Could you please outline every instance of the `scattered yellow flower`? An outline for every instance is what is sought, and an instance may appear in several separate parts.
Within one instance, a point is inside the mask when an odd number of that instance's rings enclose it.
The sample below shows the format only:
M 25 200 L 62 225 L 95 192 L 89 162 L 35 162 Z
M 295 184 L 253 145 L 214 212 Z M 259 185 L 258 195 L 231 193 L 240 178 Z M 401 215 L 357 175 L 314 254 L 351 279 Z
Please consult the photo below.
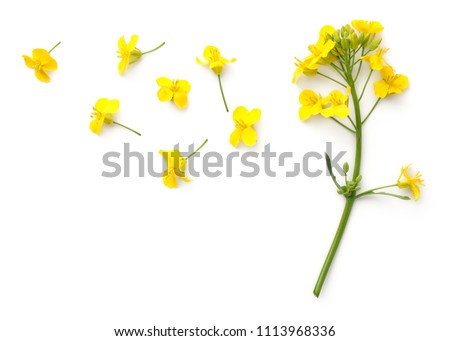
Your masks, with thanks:
M 173 101 L 178 108 L 181 109 L 185 108 L 188 104 L 188 97 L 187 95 L 190 91 L 190 85 L 188 81 L 184 80 L 175 80 L 173 81 L 165 77 L 161 77 L 156 80 L 157 84 L 161 87 L 157 93 L 158 98 L 162 102 L 173 100 Z
M 90 124 L 90 130 L 96 134 L 101 134 L 102 130 L 103 123 L 109 124 L 113 124 L 114 120 L 112 115 L 117 113 L 119 109 L 120 104 L 119 100 L 115 99 L 110 100 L 106 98 L 102 98 L 98 100 L 93 108 L 94 112 L 90 115 L 93 119 Z
M 32 56 L 23 55 L 24 60 L 26 66 L 35 70 L 35 75 L 39 81 L 44 82 L 49 82 L 50 78 L 46 71 L 56 71 L 58 67 L 57 62 L 49 54 L 61 43 L 59 42 L 49 51 L 39 48 L 32 50 Z
M 204 50 L 204 51 L 203 55 L 206 61 L 205 62 L 201 61 L 198 57 L 196 59 L 197 63 L 201 65 L 209 65 L 210 69 L 214 71 L 217 75 L 221 75 L 224 65 L 226 64 L 235 62 L 237 60 L 234 58 L 230 60 L 229 60 L 221 56 L 220 50 L 217 47 L 213 46 L 207 46 Z
M 380 32 L 385 28 L 378 22 L 374 21 L 369 22 L 364 20 L 353 20 L 351 25 L 361 33 L 376 34 Z
M 350 113 L 350 111 L 347 105 L 348 99 L 348 95 L 344 94 L 338 90 L 333 90 L 328 96 L 323 99 L 323 105 L 331 104 L 331 106 L 322 110 L 321 112 L 322 116 L 327 117 L 331 117 L 335 115 L 339 117 L 339 118 L 343 118 L 347 117 Z
M 142 57 L 142 52 L 138 49 L 136 47 L 137 42 L 139 38 L 138 35 L 132 35 L 129 43 L 126 43 L 124 36 L 120 36 L 118 43 L 118 57 L 121 59 L 118 65 L 118 71 L 121 76 L 127 70 L 129 65 L 138 61 Z
M 250 111 L 243 106 L 239 106 L 234 110 L 233 115 L 233 120 L 235 124 L 235 130 L 231 133 L 230 138 L 230 143 L 236 148 L 241 140 L 242 140 L 244 144 L 248 146 L 254 146 L 257 140 L 257 134 L 253 126 L 256 123 L 260 120 L 261 113 L 261 109 L 254 109 Z
M 299 96 L 299 101 L 302 105 L 299 111 L 299 116 L 302 121 L 304 121 L 311 117 L 311 115 L 316 115 L 321 113 L 323 109 L 324 105 L 323 100 L 320 95 L 311 90 L 307 89 L 302 91 Z
M 380 73 L 382 77 L 382 80 L 375 82 L 374 85 L 375 95 L 380 98 L 384 98 L 391 94 L 401 94 L 403 90 L 407 88 L 409 83 L 408 77 L 399 74 L 395 74 L 393 68 L 390 66 L 385 66 L 381 69 Z
M 90 114 L 93 119 L 90 123 L 90 128 L 93 133 L 97 134 L 101 134 L 102 130 L 103 124 L 109 124 L 107 125 L 115 124 L 131 131 L 140 136 L 142 134 L 118 122 L 114 121 L 113 116 L 115 114 L 118 112 L 120 104 L 119 100 L 115 99 L 110 100 L 106 98 L 100 98 L 96 103 L 93 108 L 94 112 Z
M 372 70 L 381 70 L 383 67 L 384 62 L 383 55 L 389 50 L 386 48 L 382 49 L 379 46 L 373 54 L 368 54 L 364 56 L 360 57 L 360 59 L 365 61 L 369 63 Z
M 425 186 L 424 180 L 420 178 L 422 176 L 419 171 L 412 177 L 408 174 L 408 170 L 411 165 L 411 164 L 401 168 L 401 172 L 397 182 L 397 186 L 400 188 L 409 188 L 411 191 L 414 197 L 415 201 L 417 201 L 420 195 L 420 190 L 419 185 L 424 186 Z
M 121 59 L 118 65 L 119 76 L 123 74 L 128 68 L 129 64 L 132 64 L 138 61 L 145 54 L 153 52 L 157 50 L 165 44 L 165 41 L 157 47 L 151 50 L 144 52 L 140 52 L 142 51 L 135 47 L 140 36 L 136 35 L 132 35 L 130 42 L 126 43 L 124 36 L 120 37 L 118 41 L 118 58 Z
M 187 159 L 181 156 L 179 150 L 172 150 L 168 151 L 160 150 L 158 154 L 164 155 L 163 156 L 167 162 L 167 168 L 164 172 L 163 177 L 163 182 L 167 187 L 172 188 L 177 187 L 177 176 L 181 179 L 186 182 L 192 181 L 188 178 L 187 178 L 185 174 Z

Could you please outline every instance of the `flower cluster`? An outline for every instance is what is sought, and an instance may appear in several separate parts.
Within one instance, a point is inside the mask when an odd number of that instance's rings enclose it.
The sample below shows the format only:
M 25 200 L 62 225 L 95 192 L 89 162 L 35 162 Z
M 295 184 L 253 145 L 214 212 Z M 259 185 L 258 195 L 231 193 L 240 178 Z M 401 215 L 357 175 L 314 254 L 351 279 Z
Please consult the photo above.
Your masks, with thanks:
M 392 94 L 401 94 L 409 85 L 408 77 L 395 72 L 392 66 L 386 62 L 385 56 L 389 49 L 380 46 L 382 40 L 378 33 L 383 32 L 383 27 L 379 22 L 373 21 L 355 20 L 350 24 L 337 29 L 329 25 L 324 26 L 319 33 L 319 37 L 316 43 L 308 47 L 310 54 L 303 59 L 295 58 L 295 69 L 293 75 L 292 82 L 297 83 L 302 75 L 310 77 L 317 76 L 323 77 L 346 89 L 346 94 L 338 90 L 333 90 L 325 98 L 311 89 L 302 89 L 299 96 L 300 107 L 299 112 L 300 120 L 304 121 L 315 115 L 320 115 L 325 118 L 329 118 L 343 128 L 355 135 L 355 160 L 353 168 L 353 174 L 349 175 L 350 165 L 346 162 L 343 167 L 344 177 L 340 182 L 336 179 L 328 155 L 326 157 L 328 170 L 337 189 L 337 193 L 345 197 L 346 203 L 335 239 L 328 254 L 314 290 L 314 295 L 319 296 L 346 225 L 355 200 L 371 195 L 384 195 L 406 200 L 410 197 L 380 190 L 394 187 L 410 189 L 415 201 L 420 197 L 420 186 L 425 185 L 419 171 L 412 177 L 408 172 L 409 166 L 403 167 L 396 183 L 371 189 L 361 192 L 362 144 L 363 126 L 381 101 Z M 374 72 L 379 73 L 379 79 L 373 82 L 374 95 L 378 98 L 366 115 L 362 112 L 360 103 L 363 98 L 367 86 Z M 369 65 L 368 76 L 362 87 L 357 86 L 363 64 Z M 351 97 L 354 111 L 352 115 L 348 106 Z M 324 73 L 325 66 L 330 72 Z

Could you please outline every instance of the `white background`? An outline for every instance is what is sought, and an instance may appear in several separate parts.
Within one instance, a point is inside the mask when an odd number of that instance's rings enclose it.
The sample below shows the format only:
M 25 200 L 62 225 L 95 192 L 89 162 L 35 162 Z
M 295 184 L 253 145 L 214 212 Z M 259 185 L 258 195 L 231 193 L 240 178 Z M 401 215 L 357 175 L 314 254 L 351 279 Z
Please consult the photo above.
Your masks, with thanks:
M 335 340 L 448 340 L 449 277 L 448 168 L 448 20 L 442 1 L 392 2 L 331 1 L 311 2 L 289 1 L 168 1 L 91 1 L 87 4 L 43 0 L 9 2 L 2 6 L 0 25 L 2 40 L 0 88 L 2 119 L 0 127 L 1 164 L 0 171 L 0 340 L 114 340 L 113 328 L 194 327 L 246 328 L 254 331 L 260 325 L 335 325 Z M 194 62 L 208 43 L 219 47 L 225 57 L 238 59 L 223 73 L 223 85 L 230 109 L 240 105 L 262 108 L 262 119 L 256 126 L 259 140 L 255 148 L 238 148 L 261 152 L 267 142 L 276 152 L 291 151 L 299 157 L 309 151 L 323 152 L 326 141 L 333 141 L 336 150 L 348 150 L 348 161 L 353 161 L 354 137 L 332 122 L 317 117 L 303 124 L 298 118 L 298 93 L 308 86 L 325 93 L 334 88 L 327 82 L 302 78 L 298 85 L 291 84 L 294 56 L 306 57 L 308 44 L 315 43 L 322 25 L 340 26 L 354 19 L 378 20 L 385 26 L 383 46 L 391 48 L 385 58 L 398 72 L 409 76 L 411 86 L 402 96 L 392 96 L 382 102 L 365 127 L 363 163 L 364 189 L 395 182 L 401 166 L 413 162 L 414 170 L 421 169 L 427 184 L 417 203 L 382 197 L 367 198 L 356 204 L 320 299 L 313 297 L 312 290 L 333 237 L 344 203 L 327 176 L 286 178 L 282 168 L 275 178 L 202 177 L 171 191 L 157 178 L 132 176 L 110 179 L 101 177 L 103 153 L 123 150 L 123 143 L 130 143 L 132 149 L 144 153 L 167 149 L 179 142 L 183 148 L 210 138 L 204 150 L 226 154 L 234 150 L 227 140 L 234 127 L 230 113 L 225 113 L 215 74 Z M 106 127 L 100 137 L 89 131 L 90 111 L 99 97 L 118 98 L 122 103 L 116 120 L 142 132 L 141 138 L 119 127 Z M 117 74 L 116 42 L 121 35 L 139 34 L 138 48 L 149 50 L 166 40 L 166 46 L 132 66 L 123 78 Z M 20 57 L 38 47 L 48 49 L 61 39 L 62 43 L 52 54 L 60 65 L 49 84 L 39 83 Z M 181 112 L 171 103 L 158 102 L 156 79 L 161 76 L 190 80 L 189 108 Z M 362 108 L 367 112 L 373 101 L 371 84 Z

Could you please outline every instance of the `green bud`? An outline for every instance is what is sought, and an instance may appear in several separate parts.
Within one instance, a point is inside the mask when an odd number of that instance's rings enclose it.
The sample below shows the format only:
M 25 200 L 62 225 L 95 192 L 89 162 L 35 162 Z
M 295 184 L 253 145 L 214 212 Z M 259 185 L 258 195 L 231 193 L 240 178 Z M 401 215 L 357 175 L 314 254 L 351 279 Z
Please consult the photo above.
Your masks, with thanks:
M 344 51 L 348 50 L 350 46 L 350 42 L 348 38 L 346 38 L 342 40 L 341 43 L 342 48 Z
M 382 40 L 382 38 L 380 37 L 375 39 L 374 39 L 370 45 L 370 47 L 369 45 L 370 51 L 374 51 L 380 44 Z
M 362 179 L 362 175 L 358 175 L 356 179 L 355 180 L 358 184 Z
M 362 187 L 359 186 L 355 187 L 354 191 L 356 192 L 357 191 L 361 189 L 361 188 Z
M 352 33 L 351 40 L 351 47 L 354 51 L 355 50 L 357 49 L 359 45 L 358 36 L 357 37 L 356 33 Z
M 349 170 L 349 166 L 348 162 L 345 162 L 343 165 L 343 170 L 345 174 L 347 174 Z

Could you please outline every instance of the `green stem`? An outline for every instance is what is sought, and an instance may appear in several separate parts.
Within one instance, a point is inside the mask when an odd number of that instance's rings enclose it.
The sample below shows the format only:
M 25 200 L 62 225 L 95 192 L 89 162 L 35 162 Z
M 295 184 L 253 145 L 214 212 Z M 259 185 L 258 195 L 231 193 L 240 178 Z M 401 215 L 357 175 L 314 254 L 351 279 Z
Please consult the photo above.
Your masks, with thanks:
M 356 126 L 354 122 L 350 116 L 350 115 L 346 117 L 350 120 L 350 121 L 353 127 L 356 128 Z
M 131 131 L 140 136 L 142 135 L 138 132 L 118 122 L 114 121 L 113 122 L 113 123 L 126 129 Z
M 220 87 L 221 94 L 223 99 L 223 101 L 225 105 L 226 111 L 229 112 L 228 108 L 224 94 L 223 90 L 222 85 L 220 74 L 218 74 L 218 78 Z
M 49 54 L 57 47 L 61 44 L 61 41 L 59 42 L 48 51 Z
M 153 49 L 142 53 L 142 55 L 144 55 L 155 51 L 162 47 L 164 44 L 165 46 L 165 42 L 164 42 L 157 47 Z
M 330 249 L 318 278 L 314 291 L 314 296 L 319 297 L 323 285 L 338 248 L 352 209 L 355 198 L 354 194 L 353 196 L 347 198 L 346 202 L 337 231 Z M 353 102 L 355 114 L 355 128 L 356 142 L 354 168 L 352 180 L 355 181 L 360 174 L 362 147 L 362 131 L 361 114 L 358 96 L 356 90 L 352 73 L 352 68 L 348 59 L 346 60 L 347 70 L 347 75 L 348 83 L 351 89 L 352 100 Z
M 356 195 L 355 199 L 358 198 L 368 195 L 373 194 L 375 194 L 374 191 L 387 188 L 396 187 L 397 187 L 397 184 L 390 184 L 392 185 L 388 185 L 380 187 L 374 188 L 370 190 L 363 192 L 357 195 Z
M 329 65 L 332 66 L 335 71 L 343 78 L 343 80 L 347 82 L 347 81 L 346 77 L 344 73 L 340 71 L 341 69 L 336 65 L 332 63 L 332 64 Z
M 356 76 L 355 77 L 355 81 L 357 80 L 360 74 L 360 73 L 362 66 L 362 60 L 360 59 L 354 64 L 358 63 L 359 63 L 359 64 Z M 363 47 L 361 54 L 361 58 L 364 54 L 364 48 Z M 356 50 L 355 55 L 357 52 Z
M 353 133 L 356 133 L 355 130 L 352 129 L 339 121 L 333 117 L 329 117 L 338 124 L 340 125 L 349 131 Z
M 377 100 L 368 114 L 364 119 L 362 122 L 363 125 L 370 116 L 378 104 L 380 102 L 381 98 L 378 98 Z
M 321 73 L 322 72 L 317 72 L 317 74 L 334 82 L 344 87 L 344 88 L 348 87 L 346 85 L 342 83 L 331 77 Z
M 186 160 L 187 160 L 197 153 L 208 141 L 208 139 L 204 139 L 206 140 L 192 153 L 187 156 Z
M 361 94 L 358 99 L 359 100 L 361 100 L 363 96 L 368 83 L 370 79 L 373 72 L 372 68 L 365 83 Z
M 354 202 L 354 197 L 346 198 L 346 203 L 341 218 L 340 222 L 333 241 L 330 248 L 315 286 L 314 290 L 314 294 L 317 298 L 320 295 L 322 288 L 335 255 L 338 248 L 347 224 Z

